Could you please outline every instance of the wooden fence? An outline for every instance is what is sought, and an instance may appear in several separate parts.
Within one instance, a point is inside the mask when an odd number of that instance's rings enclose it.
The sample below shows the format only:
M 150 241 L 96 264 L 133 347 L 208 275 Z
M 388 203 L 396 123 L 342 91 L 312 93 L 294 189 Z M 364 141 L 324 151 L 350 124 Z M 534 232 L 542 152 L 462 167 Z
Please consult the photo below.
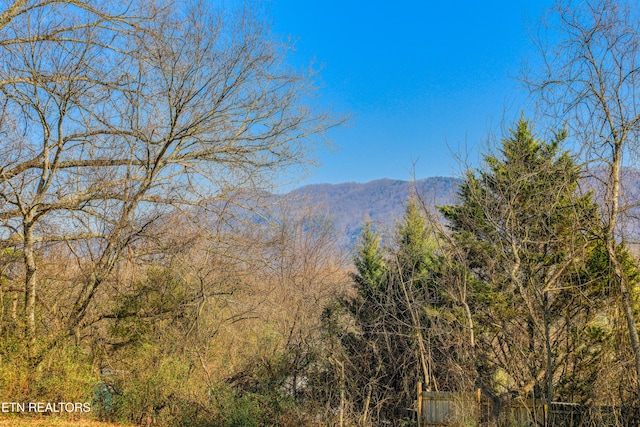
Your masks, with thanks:
M 419 427 L 434 426 L 446 426 L 454 419 L 458 420 L 464 416 L 477 417 L 480 405 L 480 401 L 479 396 L 468 394 L 441 392 L 424 391 L 422 383 L 418 383 L 417 406 L 417 418 Z
M 464 424 L 465 420 L 478 422 L 482 425 L 505 426 L 577 427 L 599 425 L 613 425 L 617 426 L 634 425 L 638 417 L 616 407 L 587 407 L 576 404 L 561 402 L 553 402 L 548 406 L 544 401 L 520 400 L 504 403 L 493 403 L 482 397 L 479 390 L 474 394 L 423 391 L 422 383 L 419 383 L 417 398 L 417 418 L 419 427 L 450 426 L 454 421 L 457 425 Z

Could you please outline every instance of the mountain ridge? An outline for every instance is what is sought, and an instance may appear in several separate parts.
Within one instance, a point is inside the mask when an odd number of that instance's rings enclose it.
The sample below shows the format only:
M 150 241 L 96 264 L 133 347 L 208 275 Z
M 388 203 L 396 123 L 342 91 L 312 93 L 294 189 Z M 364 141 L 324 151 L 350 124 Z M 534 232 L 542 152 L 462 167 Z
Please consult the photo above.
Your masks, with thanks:
M 393 221 L 401 217 L 407 200 L 413 188 L 431 210 L 435 212 L 437 206 L 455 204 L 457 191 L 463 180 L 452 177 L 435 176 L 412 181 L 408 181 L 386 178 L 382 178 L 363 183 L 351 182 L 333 184 L 327 183 L 309 184 L 291 191 L 288 196 L 304 204 L 319 206 L 333 222 L 337 235 L 340 236 L 341 243 L 348 244 L 354 241 L 358 236 L 364 220 L 368 217 L 377 227 L 383 230 L 393 225 Z
M 303 205 L 317 207 L 332 222 L 340 244 L 347 246 L 354 243 L 359 235 L 365 218 L 369 219 L 377 229 L 383 232 L 389 231 L 393 226 L 395 221 L 401 218 L 412 187 L 432 212 L 437 213 L 437 206 L 452 205 L 457 203 L 457 192 L 464 179 L 453 177 L 435 176 L 412 181 L 385 178 L 381 178 L 362 183 L 356 182 L 308 184 L 290 191 L 286 196 Z M 637 203 L 640 198 L 640 170 L 628 167 L 623 169 L 621 201 L 631 208 L 620 222 L 621 229 L 640 254 L 640 207 Z M 598 178 L 602 173 L 592 171 L 586 174 L 581 181 L 583 194 L 593 190 L 596 201 L 602 205 L 604 188 Z

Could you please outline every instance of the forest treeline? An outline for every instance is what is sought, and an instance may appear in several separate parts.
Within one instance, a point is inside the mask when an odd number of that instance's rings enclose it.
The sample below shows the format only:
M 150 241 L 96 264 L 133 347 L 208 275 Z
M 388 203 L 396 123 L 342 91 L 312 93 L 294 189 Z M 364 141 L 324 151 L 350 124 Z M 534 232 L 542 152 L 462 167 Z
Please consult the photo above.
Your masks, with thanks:
M 439 207 L 447 225 L 446 230 L 425 208 L 418 195 L 408 201 L 405 215 L 396 226 L 393 242 L 385 244 L 369 224 L 365 228 L 354 259 L 356 271 L 352 277 L 359 295 L 332 307 L 332 331 L 340 341 L 347 368 L 345 387 L 359 414 L 372 418 L 375 425 L 386 419 L 410 418 L 406 410 L 415 399 L 416 384 L 423 383 L 426 390 L 454 392 L 469 396 L 479 389 L 484 399 L 496 408 L 512 402 L 566 402 L 593 409 L 582 421 L 586 425 L 608 425 L 599 409 L 634 408 L 637 403 L 631 350 L 615 276 L 603 242 L 601 208 L 594 200 L 594 194 L 579 189 L 585 170 L 576 164 L 575 157 L 561 148 L 567 132 L 558 132 L 551 141 L 539 140 L 523 117 L 501 141 L 495 154 L 485 155 L 482 169 L 468 172 L 460 189 L 458 205 Z M 621 244 L 616 245 L 616 256 L 629 283 L 634 311 L 638 306 L 637 282 L 640 278 L 637 262 Z M 473 404 L 461 402 L 469 411 L 456 421 L 463 425 L 480 421 Z M 626 420 L 617 420 L 622 425 L 633 424 L 632 415 L 625 409 Z M 482 420 L 510 424 L 507 419 Z
M 0 402 L 89 402 L 92 417 L 119 422 L 183 426 L 398 426 L 415 424 L 416 389 L 480 394 L 497 409 L 513 401 L 567 402 L 586 409 L 583 425 L 637 425 L 640 405 L 639 265 L 629 250 L 635 200 L 629 200 L 621 182 L 622 168 L 636 166 L 640 125 L 636 96 L 640 83 L 640 16 L 634 4 L 609 0 L 557 3 L 543 22 L 537 41 L 541 59 L 523 77 L 536 106 L 535 128 L 524 115 L 484 152 L 481 162 L 463 175 L 456 204 L 429 210 L 426 195 L 414 191 L 390 231 L 364 218 L 361 237 L 349 253 L 343 250 L 330 220 L 318 210 L 269 196 L 280 180 L 313 164 L 313 151 L 327 130 L 343 120 L 313 105 L 314 73 L 287 66 L 288 45 L 278 39 L 252 7 L 218 8 L 210 3 L 129 1 L 119 2 L 16 0 L 3 3 L 0 15 Z M 457 425 L 510 424 L 497 418 L 481 419 L 470 410 L 454 421 Z

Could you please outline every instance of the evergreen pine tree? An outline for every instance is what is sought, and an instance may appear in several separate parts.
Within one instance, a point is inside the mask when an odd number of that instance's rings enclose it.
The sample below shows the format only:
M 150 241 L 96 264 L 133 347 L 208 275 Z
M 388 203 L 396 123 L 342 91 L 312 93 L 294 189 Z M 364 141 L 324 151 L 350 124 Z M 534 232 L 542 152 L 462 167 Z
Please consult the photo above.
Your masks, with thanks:
M 590 260 L 597 245 L 598 208 L 591 195 L 578 193 L 580 169 L 568 152 L 559 149 L 567 133 L 559 132 L 549 143 L 534 137 L 527 120 L 521 118 L 507 138 L 502 140 L 498 155 L 485 156 L 485 170 L 475 173 L 469 171 L 459 193 L 459 205 L 440 209 L 450 223 L 455 245 L 466 250 L 466 267 L 475 279 L 471 299 L 477 331 L 480 384 L 489 393 L 553 399 L 559 386 L 565 387 L 572 381 L 566 368 L 570 362 L 579 364 L 586 360 L 571 359 L 578 345 L 592 345 L 574 332 L 593 321 L 602 305 L 592 298 L 600 273 L 589 269 Z M 576 366 L 573 372 L 586 372 L 584 366 Z

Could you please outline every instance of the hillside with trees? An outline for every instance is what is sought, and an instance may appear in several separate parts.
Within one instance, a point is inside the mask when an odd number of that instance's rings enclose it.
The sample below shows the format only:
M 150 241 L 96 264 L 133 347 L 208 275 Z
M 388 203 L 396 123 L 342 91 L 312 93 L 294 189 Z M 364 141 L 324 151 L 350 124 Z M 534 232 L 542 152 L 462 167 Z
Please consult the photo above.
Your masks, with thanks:
M 304 205 L 314 206 L 332 220 L 335 228 L 342 236 L 342 242 L 346 245 L 353 245 L 360 233 L 364 218 L 368 218 L 370 222 L 377 225 L 381 229 L 392 229 L 394 220 L 400 219 L 404 212 L 404 205 L 412 192 L 417 193 L 432 212 L 436 213 L 436 207 L 454 203 L 460 182 L 458 178 L 448 177 L 431 177 L 409 181 L 383 179 L 362 183 L 320 184 L 303 186 L 286 195 L 293 200 Z
M 535 127 L 524 114 L 481 154 L 482 161 L 458 178 L 306 186 L 284 196 L 275 191 L 279 182 L 309 164 L 326 130 L 342 122 L 311 103 L 315 76 L 287 66 L 288 44 L 279 41 L 251 8 L 215 8 L 212 4 L 13 0 L 0 11 L 0 402 L 6 420 L 88 420 L 152 426 L 415 426 L 419 384 L 426 393 L 451 393 L 460 407 L 448 421 L 452 426 L 637 426 L 640 422 L 640 265 L 634 247 L 638 215 L 637 144 L 640 128 L 637 100 L 640 46 L 640 12 L 634 5 L 604 0 L 557 4 L 545 22 L 558 44 L 540 43 L 543 64 L 525 77 L 541 114 Z M 528 410 L 515 420 L 513 404 Z

